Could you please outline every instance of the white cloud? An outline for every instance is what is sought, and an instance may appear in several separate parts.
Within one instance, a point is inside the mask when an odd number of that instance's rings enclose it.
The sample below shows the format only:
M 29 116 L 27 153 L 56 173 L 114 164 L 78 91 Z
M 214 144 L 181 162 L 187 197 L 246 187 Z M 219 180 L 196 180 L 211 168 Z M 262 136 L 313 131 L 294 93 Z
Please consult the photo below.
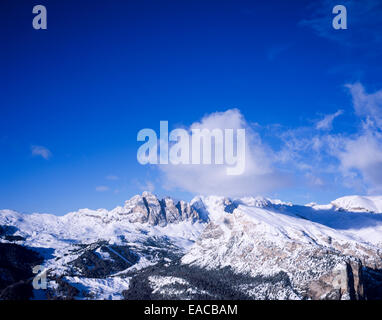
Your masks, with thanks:
M 109 187 L 107 186 L 103 186 L 103 185 L 101 186 L 97 186 L 96 189 L 97 192 L 105 192 L 109 190 Z
M 364 88 L 360 83 L 346 85 L 351 94 L 355 111 L 362 121 L 362 125 L 357 133 L 350 137 L 342 137 L 336 144 L 335 154 L 340 162 L 340 169 L 345 177 L 351 177 L 355 179 L 359 176 L 364 184 L 369 193 L 382 193 L 382 134 L 381 130 L 382 126 L 382 89 L 372 94 L 367 94 Z
M 344 149 L 337 154 L 341 164 L 340 167 L 345 176 L 355 177 L 357 172 L 361 175 L 367 188 L 370 193 L 382 192 L 382 136 L 377 133 L 366 132 L 354 139 L 348 139 L 344 140 Z
M 369 126 L 376 126 L 382 129 L 382 90 L 377 91 L 371 94 L 366 93 L 365 89 L 362 84 L 358 83 L 353 84 L 347 84 L 346 86 L 349 90 L 352 96 L 353 101 L 354 109 L 357 115 L 365 118 L 365 123 Z
M 323 180 L 319 177 L 315 176 L 313 173 L 309 172 L 308 171 L 305 175 L 305 177 L 310 185 L 314 186 L 315 187 L 320 187 L 324 186 L 324 184 Z
M 275 152 L 277 160 L 274 164 L 279 168 L 285 168 L 293 173 L 294 177 L 299 175 L 304 178 L 306 185 L 322 187 L 329 183 L 344 186 L 357 192 L 382 193 L 382 90 L 368 94 L 362 84 L 356 83 L 346 85 L 351 95 L 354 109 L 357 119 L 354 123 L 355 133 L 344 132 L 335 134 L 328 133 L 333 125 L 333 120 L 344 112 L 340 111 L 327 115 L 313 126 L 300 127 L 292 129 L 277 126 L 273 135 L 280 138 L 282 142 L 280 150 Z
M 161 183 L 162 187 L 168 190 L 176 188 L 196 194 L 212 194 L 236 197 L 274 192 L 297 183 L 299 186 L 335 190 L 345 187 L 357 192 L 376 193 L 382 193 L 382 90 L 371 93 L 367 93 L 364 87 L 359 83 L 345 85 L 351 95 L 356 118 L 354 122 L 353 132 L 331 133 L 330 129 L 335 125 L 334 120 L 344 112 L 340 110 L 325 116 L 315 124 L 291 129 L 280 125 L 273 125 L 265 127 L 258 125 L 254 126 L 248 123 L 238 109 L 233 109 L 209 114 L 186 129 L 190 133 L 192 129 L 234 129 L 244 128 L 246 132 L 245 170 L 243 174 L 235 176 L 225 174 L 227 165 L 207 165 L 183 164 L 175 165 L 171 164 L 158 166 L 163 176 Z M 260 136 L 259 132 L 264 133 L 263 137 L 271 137 L 272 149 Z M 150 189 L 149 185 L 145 185 L 143 189 Z M 280 140 L 274 144 L 278 137 Z
M 251 127 L 246 121 L 238 109 L 231 109 L 224 112 L 218 112 L 207 115 L 202 118 L 200 122 L 193 123 L 188 130 L 197 129 L 207 129 L 211 130 L 216 129 L 246 129 L 246 136 L 245 169 L 243 174 L 239 175 L 227 175 L 226 172 L 227 165 L 209 164 L 211 165 L 181 164 L 175 165 L 171 164 L 165 165 L 158 165 L 164 176 L 165 187 L 169 189 L 177 187 L 190 192 L 198 194 L 214 194 L 234 197 L 239 196 L 252 195 L 258 193 L 264 193 L 268 191 L 273 190 L 287 183 L 286 177 L 274 170 L 273 165 L 274 158 L 272 150 L 262 143 L 260 137 Z
M 40 156 L 46 160 L 48 160 L 52 155 L 51 151 L 47 148 L 43 146 L 34 145 L 32 146 L 31 147 L 31 152 L 33 156 Z
M 285 131 L 280 134 L 285 145 L 280 153 L 285 163 L 291 167 L 306 173 L 305 176 L 311 184 L 324 185 L 323 179 L 318 175 L 330 173 L 333 181 L 337 180 L 343 185 L 354 190 L 372 193 L 382 193 L 382 187 L 382 90 L 369 94 L 360 83 L 346 85 L 351 95 L 355 113 L 358 118 L 358 125 L 356 132 L 352 134 L 347 133 L 331 134 L 327 132 L 332 126 L 333 120 L 342 113 L 341 111 L 325 116 L 314 128 L 322 130 L 316 131 L 309 127 L 299 128 Z M 312 180 L 311 171 L 315 172 L 314 180 Z
M 332 128 L 333 122 L 335 118 L 343 114 L 343 110 L 339 110 L 335 113 L 327 115 L 321 120 L 316 124 L 316 129 L 321 130 L 331 130 Z

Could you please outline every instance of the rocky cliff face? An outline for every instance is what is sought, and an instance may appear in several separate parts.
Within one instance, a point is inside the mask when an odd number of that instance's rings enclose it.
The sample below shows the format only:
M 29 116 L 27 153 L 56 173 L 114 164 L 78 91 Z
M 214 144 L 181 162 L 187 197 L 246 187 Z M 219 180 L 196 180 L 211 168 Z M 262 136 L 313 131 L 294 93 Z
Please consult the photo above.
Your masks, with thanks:
M 133 223 L 137 222 L 142 223 L 147 223 L 153 226 L 161 226 L 163 227 L 170 223 L 177 223 L 183 221 L 197 221 L 201 219 L 197 211 L 188 203 L 184 201 L 179 201 L 177 202 L 170 198 L 159 199 L 151 193 L 144 191 L 142 195 L 138 195 L 125 202 L 124 207 L 118 207 L 111 212 L 117 213 L 121 216 L 123 216 Z

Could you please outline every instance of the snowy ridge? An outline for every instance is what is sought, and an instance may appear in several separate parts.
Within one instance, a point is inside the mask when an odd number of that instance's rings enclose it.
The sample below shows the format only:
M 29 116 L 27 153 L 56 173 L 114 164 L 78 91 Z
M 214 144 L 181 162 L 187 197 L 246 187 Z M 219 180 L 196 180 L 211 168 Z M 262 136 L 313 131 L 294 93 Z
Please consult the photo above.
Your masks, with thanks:
M 151 287 L 153 296 L 186 297 L 219 297 L 201 287 L 182 269 L 187 266 L 217 271 L 227 267 L 234 272 L 256 278 L 244 278 L 243 283 L 232 289 L 254 299 L 354 299 L 366 296 L 367 286 L 362 279 L 374 279 L 375 274 L 382 276 L 382 226 L 381 197 L 369 197 L 353 196 L 340 198 L 326 205 L 311 204 L 303 206 L 262 197 L 250 197 L 235 199 L 217 196 L 197 196 L 189 203 L 168 198 L 160 199 L 145 191 L 112 210 L 101 209 L 95 210 L 83 209 L 60 216 L 45 214 L 23 214 L 10 210 L 0 210 L 0 244 L 12 242 L 35 250 L 44 257 L 44 265 L 51 275 L 50 284 L 54 294 L 71 295 L 62 291 L 66 283 L 72 287 L 71 292 L 80 298 L 119 299 L 136 296 L 130 290 L 131 279 L 135 287 L 147 280 L 146 288 Z M 161 266 L 156 276 L 143 278 L 151 273 L 145 271 L 157 264 Z M 179 273 L 179 279 L 165 273 L 167 266 Z M 379 289 L 367 289 L 375 294 Z M 139 280 L 134 280 L 134 275 L 139 275 Z M 378 280 L 373 280 L 378 288 Z M 176 267 L 179 259 L 182 264 Z M 181 275 L 187 275 L 187 281 Z
M 202 228 L 203 220 L 199 218 L 195 210 L 189 205 L 183 201 L 179 202 L 179 209 L 175 207 L 174 201 L 168 198 L 164 200 L 166 203 L 165 210 L 167 214 L 162 219 L 170 219 L 160 221 L 155 215 L 162 214 L 159 200 L 152 194 L 144 192 L 142 196 L 138 195 L 127 201 L 123 207 L 117 207 L 112 210 L 100 209 L 96 210 L 84 209 L 69 213 L 63 216 L 57 216 L 49 214 L 23 214 L 10 210 L 0 210 L 0 225 L 14 225 L 19 231 L 15 233 L 26 237 L 28 244 L 57 246 L 59 242 L 87 243 L 100 239 L 109 239 L 118 242 L 121 237 L 134 242 L 137 236 L 146 234 L 157 235 L 165 235 L 171 237 L 177 237 L 194 240 L 198 235 L 198 231 Z M 170 203 L 174 207 L 169 207 Z
M 277 202 L 248 200 L 233 202 L 239 203 L 232 213 L 225 211 L 226 199 L 217 197 L 203 198 L 205 207 L 210 213 L 211 221 L 192 248 L 182 259 L 182 263 L 209 269 L 233 268 L 237 272 L 258 276 L 278 277 L 281 273 L 285 272 L 292 286 L 281 289 L 285 296 L 303 299 L 306 295 L 318 299 L 333 297 L 344 299 L 353 298 L 344 283 L 358 283 L 354 291 L 362 297 L 363 289 L 358 286 L 360 279 L 353 277 L 361 272 L 362 266 L 378 270 L 382 269 L 382 220 L 380 215 L 349 212 L 339 213 L 333 208 L 326 206 L 324 210 L 310 207 L 298 206 Z M 347 270 L 353 270 L 350 275 Z M 257 286 L 255 292 L 260 292 Z M 330 287 L 331 291 L 326 290 Z
M 284 204 L 277 208 L 270 206 L 275 202 L 267 201 L 262 201 L 260 206 L 258 201 L 248 200 L 241 202 L 232 214 L 224 210 L 226 198 L 218 197 L 206 197 L 204 201 L 205 206 L 210 213 L 211 225 L 219 227 L 219 242 L 216 246 L 216 252 L 222 251 L 233 236 L 243 233 L 239 241 L 243 242 L 246 234 L 252 235 L 248 238 L 249 243 L 259 240 L 272 243 L 281 247 L 287 242 L 332 248 L 340 250 L 341 246 L 347 245 L 354 248 L 358 254 L 362 255 L 360 248 L 375 250 L 382 247 L 382 220 L 381 216 L 369 215 L 365 217 L 358 215 L 339 215 L 334 209 L 321 212 L 309 207 L 295 206 Z M 197 250 L 194 250 L 203 239 L 210 243 L 214 237 L 210 235 L 203 237 L 203 233 L 198 242 L 182 260 L 186 263 L 197 260 Z M 229 264 L 226 258 L 216 260 L 216 255 L 209 256 L 211 261 L 203 265 L 212 265 L 222 263 L 222 266 Z M 367 253 L 364 253 L 364 259 L 367 259 Z M 371 228 L 375 232 L 368 232 Z
M 88 209 L 81 209 L 75 212 L 71 212 L 63 216 L 57 216 L 49 214 L 23 214 L 10 210 L 0 210 L 0 226 L 11 226 L 15 228 L 11 235 L 25 238 L 16 243 L 32 248 L 44 256 L 45 260 L 44 266 L 54 274 L 59 275 L 67 273 L 71 269 L 70 263 L 81 256 L 84 252 L 78 250 L 79 246 L 89 245 L 89 249 L 95 242 L 106 241 L 112 245 L 126 245 L 133 248 L 140 257 L 140 261 L 132 265 L 131 270 L 137 270 L 142 267 L 155 263 L 157 253 L 139 253 L 147 251 L 145 243 L 151 239 L 167 239 L 175 245 L 174 250 L 186 250 L 194 243 L 206 224 L 195 215 L 190 206 L 180 203 L 179 210 L 173 206 L 172 211 L 172 219 L 168 222 L 164 220 L 159 221 L 154 214 L 160 214 L 162 209 L 157 198 L 145 191 L 142 196 L 138 195 L 127 201 L 123 207 L 118 207 L 110 211 L 103 209 L 94 210 Z M 102 252 L 98 248 L 95 252 L 102 260 L 109 260 L 108 253 Z M 149 198 L 147 205 L 155 208 L 149 211 L 143 203 L 143 197 Z M 122 260 L 127 260 L 109 247 L 109 251 L 113 252 Z M 97 283 L 82 279 L 84 283 Z M 0 237 L 0 242 L 9 242 Z M 72 277 L 72 282 L 79 277 Z M 161 218 L 167 219 L 166 215 Z M 167 212 L 171 210 L 167 207 Z M 113 283 L 109 281 L 105 283 Z
M 382 196 L 346 196 L 348 197 L 343 197 L 336 200 L 331 203 L 336 209 L 345 211 L 358 212 L 382 213 Z

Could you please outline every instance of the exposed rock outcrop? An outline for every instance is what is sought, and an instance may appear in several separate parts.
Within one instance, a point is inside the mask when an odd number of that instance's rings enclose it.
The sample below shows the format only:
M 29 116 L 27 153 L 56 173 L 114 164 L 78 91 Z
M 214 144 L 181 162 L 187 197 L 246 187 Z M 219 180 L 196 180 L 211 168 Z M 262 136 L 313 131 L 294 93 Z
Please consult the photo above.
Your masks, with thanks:
M 161 200 L 151 193 L 144 191 L 142 195 L 138 195 L 125 202 L 125 205 L 114 210 L 120 215 L 124 215 L 130 222 L 148 223 L 154 226 L 165 226 L 169 223 L 176 223 L 187 220 L 196 221 L 201 219 L 197 211 L 188 203 L 184 201 L 180 201 L 176 202 L 172 199 L 167 197 Z

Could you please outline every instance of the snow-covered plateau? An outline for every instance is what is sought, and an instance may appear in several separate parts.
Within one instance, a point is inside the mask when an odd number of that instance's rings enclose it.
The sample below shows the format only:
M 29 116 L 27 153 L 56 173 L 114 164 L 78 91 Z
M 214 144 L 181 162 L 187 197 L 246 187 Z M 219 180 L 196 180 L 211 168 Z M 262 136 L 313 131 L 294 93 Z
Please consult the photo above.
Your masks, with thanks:
M 145 191 L 112 210 L 100 209 L 96 210 L 84 209 L 61 216 L 46 214 L 25 214 L 9 210 L 0 210 L 0 299 L 367 299 L 382 299 L 382 196 L 349 196 L 337 199 L 326 205 L 310 204 L 300 205 L 259 197 L 232 199 L 215 196 L 198 196 L 188 203 L 167 198 L 161 199 Z M 33 288 L 32 283 L 36 276 L 32 269 L 37 265 L 41 265 L 47 281 L 47 289 Z

